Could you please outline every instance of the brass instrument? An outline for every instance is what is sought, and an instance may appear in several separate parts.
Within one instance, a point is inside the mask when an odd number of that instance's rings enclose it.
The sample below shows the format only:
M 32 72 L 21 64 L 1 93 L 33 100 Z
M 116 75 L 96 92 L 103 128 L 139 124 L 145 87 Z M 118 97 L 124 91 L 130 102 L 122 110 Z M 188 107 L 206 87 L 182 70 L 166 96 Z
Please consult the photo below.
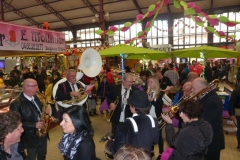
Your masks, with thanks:
M 185 98 L 185 99 L 178 103 L 174 106 L 169 107 L 170 109 L 171 110 L 164 115 L 169 115 L 171 119 L 172 118 L 178 113 L 179 106 L 182 102 L 195 98 L 198 100 L 202 99 L 203 97 L 211 91 L 217 88 L 218 84 L 219 84 L 219 80 L 217 79 L 214 80 L 207 86 L 198 92 L 189 97 Z M 166 122 L 161 118 L 163 117 L 159 117 L 158 120 L 159 126 L 159 130 L 161 130 L 166 124 Z
M 79 81 L 75 82 L 81 85 L 81 86 L 78 91 L 80 94 L 80 95 L 76 97 L 72 97 L 72 99 L 70 100 L 66 100 L 62 101 L 62 104 L 66 104 L 70 105 L 77 104 L 83 100 L 87 97 L 87 94 L 85 92 L 85 87 L 84 89 L 82 85 Z
M 47 114 L 46 113 L 47 105 L 48 105 L 47 101 L 47 97 L 41 93 L 40 92 L 36 92 L 44 98 L 43 106 L 42 111 L 41 118 L 40 116 L 40 121 L 43 122 L 43 126 L 42 128 L 37 130 L 37 135 L 40 137 L 46 136 L 46 135 L 48 132 L 50 128 L 49 128 L 52 122 L 54 122 L 54 118 Z
M 114 110 L 112 111 L 111 112 L 109 118 L 108 117 L 107 121 L 110 122 L 111 118 L 112 117 L 115 110 Z M 119 98 L 118 96 L 114 102 L 115 105 L 117 106 L 119 102 Z

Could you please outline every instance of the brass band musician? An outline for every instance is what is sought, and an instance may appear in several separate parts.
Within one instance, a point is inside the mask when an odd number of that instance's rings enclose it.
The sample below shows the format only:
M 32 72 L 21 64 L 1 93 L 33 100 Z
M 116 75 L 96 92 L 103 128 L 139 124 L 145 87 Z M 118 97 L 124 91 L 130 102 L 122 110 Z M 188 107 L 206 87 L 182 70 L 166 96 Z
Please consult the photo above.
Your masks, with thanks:
M 136 90 L 136 88 L 132 86 L 133 84 L 133 75 L 130 73 L 126 73 L 121 84 L 110 86 L 110 90 L 107 99 L 110 108 L 113 112 L 111 118 L 110 116 L 110 120 L 112 123 L 112 134 L 115 134 L 116 132 L 117 127 L 119 124 L 124 122 L 127 117 L 131 117 L 132 115 L 132 113 L 130 111 L 129 106 L 127 103 L 127 98 L 131 96 L 134 90 Z M 119 101 L 117 105 L 115 104 L 114 103 L 114 102 L 118 97 Z
M 130 109 L 133 114 L 133 117 L 129 117 L 125 122 L 118 125 L 114 140 L 109 139 L 107 146 L 110 152 L 114 155 L 122 146 L 126 144 L 130 144 L 134 146 L 142 147 L 147 149 L 150 154 L 152 147 L 152 146 L 156 144 L 158 141 L 159 132 L 158 127 L 157 119 L 156 118 L 152 118 L 152 116 L 148 115 L 150 107 L 149 108 L 150 103 L 148 99 L 148 96 L 146 92 L 141 90 L 135 90 L 128 100 L 127 101 L 130 106 Z
M 51 111 L 48 109 L 45 111 L 42 110 L 43 104 L 40 100 L 36 95 L 36 93 L 38 89 L 38 85 L 35 79 L 26 79 L 23 83 L 23 92 L 12 102 L 10 106 L 10 110 L 19 112 L 22 118 L 22 126 L 24 129 L 20 143 L 21 146 L 22 144 L 27 151 L 28 160 L 36 160 L 36 158 L 39 160 L 44 160 L 46 159 L 47 147 L 47 139 L 48 135 L 41 137 L 38 136 L 36 132 L 43 127 L 43 122 L 40 121 L 41 115 L 45 113 L 47 114 Z
M 225 148 L 223 130 L 222 112 L 223 106 L 222 101 L 220 97 L 217 94 L 215 90 L 212 90 L 201 98 L 200 102 L 203 106 L 203 111 L 201 116 L 203 119 L 211 124 L 213 131 L 213 138 L 211 143 L 208 147 L 208 151 L 205 157 L 205 160 L 219 160 L 220 158 L 220 151 Z M 192 85 L 192 91 L 193 93 L 197 93 L 208 86 L 208 82 L 205 79 L 201 78 L 197 78 L 193 80 Z

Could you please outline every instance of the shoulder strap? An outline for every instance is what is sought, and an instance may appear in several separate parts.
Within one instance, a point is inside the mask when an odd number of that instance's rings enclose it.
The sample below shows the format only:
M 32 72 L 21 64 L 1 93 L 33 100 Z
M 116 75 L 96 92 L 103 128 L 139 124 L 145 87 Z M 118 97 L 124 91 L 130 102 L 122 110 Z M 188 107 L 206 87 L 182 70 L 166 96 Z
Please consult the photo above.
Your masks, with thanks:
M 149 118 L 151 122 L 152 128 L 155 128 L 155 123 L 153 117 L 150 115 L 148 114 L 145 116 L 149 117 Z
M 66 92 L 66 87 L 65 83 L 62 83 L 64 91 L 65 94 Z
M 134 131 L 134 133 L 138 133 L 138 127 L 135 120 L 131 117 L 126 118 L 131 121 L 129 122 L 133 123 L 132 124 Z

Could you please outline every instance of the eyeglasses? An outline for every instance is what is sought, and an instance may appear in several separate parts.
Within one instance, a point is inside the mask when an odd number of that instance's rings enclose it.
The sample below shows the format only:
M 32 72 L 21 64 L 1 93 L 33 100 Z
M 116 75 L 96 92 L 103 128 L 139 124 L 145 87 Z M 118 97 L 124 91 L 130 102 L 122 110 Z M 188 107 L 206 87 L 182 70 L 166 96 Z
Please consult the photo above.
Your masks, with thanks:
M 28 85 L 26 86 L 33 87 L 38 87 L 38 85 Z
M 133 83 L 133 81 L 126 81 L 125 79 L 125 82 L 129 83 Z

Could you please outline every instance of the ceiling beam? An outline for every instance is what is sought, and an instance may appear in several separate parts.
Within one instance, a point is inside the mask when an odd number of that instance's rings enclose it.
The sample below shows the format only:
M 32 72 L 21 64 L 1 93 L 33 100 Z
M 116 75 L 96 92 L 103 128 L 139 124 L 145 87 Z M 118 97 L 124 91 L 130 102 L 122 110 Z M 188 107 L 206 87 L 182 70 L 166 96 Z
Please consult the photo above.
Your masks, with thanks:
M 88 0 L 82 0 L 82 1 L 92 12 L 92 14 L 93 12 L 95 16 L 95 14 L 99 14 L 99 13 L 94 7 Z
M 171 13 L 171 11 L 170 6 L 171 5 L 167 4 L 167 10 L 170 15 Z
M 132 0 L 132 2 L 133 2 L 135 6 L 138 11 L 139 14 L 143 14 L 143 13 L 137 1 L 138 0 Z
M 49 5 L 43 0 L 35 0 L 44 7 L 53 14 L 65 23 L 68 27 L 72 27 L 74 25 L 70 22 L 65 18 L 58 12 Z
M 15 8 L 9 4 L 7 2 L 3 1 L 3 6 L 16 14 L 22 18 L 26 20 L 32 24 L 40 28 L 42 28 L 42 25 L 38 23 L 34 20 L 27 16 L 23 13 Z

